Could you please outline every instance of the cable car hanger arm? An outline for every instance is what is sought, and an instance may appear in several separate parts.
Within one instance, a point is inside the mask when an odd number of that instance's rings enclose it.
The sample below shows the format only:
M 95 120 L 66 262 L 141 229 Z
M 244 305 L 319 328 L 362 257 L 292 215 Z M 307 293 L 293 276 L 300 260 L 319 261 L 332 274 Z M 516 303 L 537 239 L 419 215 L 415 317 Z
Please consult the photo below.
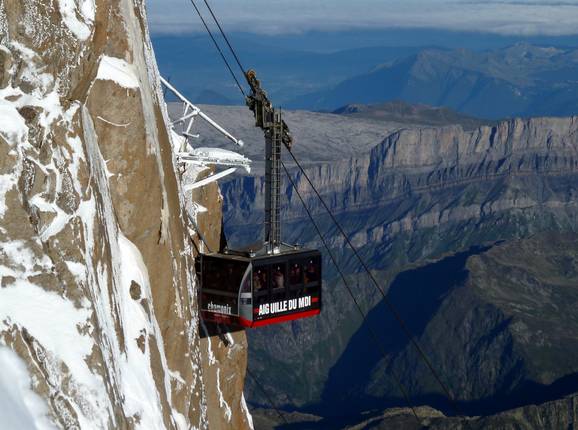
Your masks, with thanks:
M 244 142 L 241 140 L 236 138 L 230 133 L 214 121 L 211 118 L 201 111 L 201 109 L 194 105 L 165 79 L 161 75 L 160 79 L 162 84 L 166 86 L 179 100 L 187 105 L 191 108 L 192 112 L 176 121 L 176 122 L 183 121 L 190 118 L 192 116 L 198 115 L 210 125 L 218 131 L 227 138 L 240 147 L 244 147 Z
M 255 70 L 251 69 L 245 72 L 245 77 L 251 89 L 251 94 L 245 97 L 247 105 L 254 115 L 256 122 L 256 126 L 262 129 L 266 132 L 271 130 L 277 124 L 282 131 L 282 141 L 286 148 L 291 151 L 293 144 L 293 138 L 286 123 L 280 116 L 277 118 L 275 114 L 275 110 L 265 91 L 261 86 L 261 82 L 257 79 Z

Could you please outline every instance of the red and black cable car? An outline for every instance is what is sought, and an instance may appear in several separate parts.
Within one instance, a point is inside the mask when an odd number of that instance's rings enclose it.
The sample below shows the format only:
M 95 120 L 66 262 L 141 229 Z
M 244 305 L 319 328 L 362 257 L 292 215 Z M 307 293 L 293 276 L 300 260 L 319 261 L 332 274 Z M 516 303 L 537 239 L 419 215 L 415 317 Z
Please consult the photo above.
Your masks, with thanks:
M 313 316 L 319 314 L 321 309 L 321 255 L 317 250 L 289 249 L 275 255 L 251 255 L 251 253 L 232 252 L 200 255 L 199 259 L 201 287 L 201 313 L 204 320 L 230 325 L 238 325 L 251 328 Z
M 280 166 L 282 144 L 291 150 L 292 138 L 280 112 L 273 109 L 253 72 L 249 71 L 246 77 L 253 91 L 247 99 L 247 103 L 255 115 L 256 125 L 265 131 L 266 150 L 265 225 L 265 243 L 260 250 L 244 252 L 225 249 L 217 253 L 198 255 L 196 263 L 201 286 L 199 301 L 203 320 L 222 324 L 249 327 L 258 327 L 313 316 L 320 313 L 322 301 L 322 259 L 319 250 L 309 250 L 281 243 L 280 224 L 280 191 L 281 187 Z

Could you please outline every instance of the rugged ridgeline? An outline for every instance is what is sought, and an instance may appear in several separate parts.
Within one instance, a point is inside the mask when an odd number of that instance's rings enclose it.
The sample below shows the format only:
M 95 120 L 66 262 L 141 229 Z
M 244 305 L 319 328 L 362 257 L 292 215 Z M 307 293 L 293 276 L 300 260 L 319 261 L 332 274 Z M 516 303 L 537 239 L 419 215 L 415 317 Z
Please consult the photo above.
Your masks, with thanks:
M 357 103 L 381 103 L 394 100 L 449 107 L 462 113 L 482 118 L 499 119 L 507 117 L 568 116 L 576 112 L 577 89 L 573 82 L 578 64 L 578 51 L 574 48 L 563 48 L 545 45 L 540 46 L 522 43 L 508 47 L 488 50 L 448 49 L 425 48 L 407 56 L 399 56 L 392 62 L 382 56 L 382 64 L 362 71 L 358 76 L 349 77 L 337 85 L 327 83 L 325 88 L 284 103 L 287 108 L 303 108 L 311 110 L 333 110 L 353 101 Z
M 513 120 L 465 133 L 461 127 L 427 128 L 414 127 L 395 131 L 368 152 L 347 160 L 322 163 L 307 168 L 309 174 L 365 258 L 387 285 L 400 271 L 463 251 L 453 258 L 467 259 L 484 249 L 468 250 L 473 246 L 526 237 L 545 231 L 575 231 L 578 226 L 577 214 L 578 122 L 576 118 Z M 358 412 L 368 405 L 379 407 L 401 403 L 397 389 L 382 379 L 385 364 L 369 353 L 366 333 L 343 287 L 335 281 L 335 272 L 327 260 L 325 310 L 320 318 L 250 333 L 250 365 L 282 403 L 308 407 L 314 412 L 333 413 L 322 406 L 343 404 L 338 413 Z M 437 350 L 435 332 L 424 329 L 436 318 L 443 320 L 447 315 L 437 313 L 448 289 L 463 278 L 463 273 L 454 267 L 456 279 L 442 276 L 421 278 L 425 291 L 400 288 L 399 280 L 393 283 L 398 288 L 388 293 L 402 311 L 430 353 L 437 351 L 436 365 L 452 375 L 457 363 L 447 360 L 449 354 L 464 360 L 448 382 L 467 411 L 488 413 L 492 410 L 510 406 L 508 402 L 498 405 L 492 402 L 498 395 L 514 404 L 522 399 L 520 392 L 526 381 L 549 385 L 576 371 L 573 363 L 559 371 L 543 371 L 550 376 L 537 376 L 528 368 L 542 368 L 549 359 L 543 361 L 538 353 L 521 357 L 507 354 L 512 344 L 502 343 L 486 353 L 468 351 L 476 346 L 465 341 L 454 349 Z M 372 324 L 380 324 L 395 367 L 417 401 L 441 406 L 450 412 L 436 385 L 404 341 L 396 325 L 383 319 L 385 310 L 376 308 Z M 232 242 L 243 242 L 260 230 L 258 223 L 247 225 L 246 219 L 260 219 L 260 214 L 249 211 L 262 206 L 262 178 L 246 177 L 223 185 L 229 236 Z M 379 303 L 381 297 L 375 293 L 338 236 L 300 175 L 294 172 L 298 185 L 329 237 L 364 306 L 369 310 Z M 289 203 L 283 210 L 286 240 L 315 243 L 315 235 L 294 194 L 288 186 L 285 193 Z M 496 310 L 487 296 L 469 321 L 480 338 L 493 338 L 503 322 L 507 334 L 519 327 Z M 529 313 L 538 312 L 538 299 L 519 305 Z M 562 338 L 543 340 L 563 352 L 567 348 Z M 529 336 L 538 336 L 541 323 L 524 328 Z M 442 284 L 431 287 L 431 279 L 443 279 Z M 259 399 L 258 393 L 249 387 L 252 399 Z M 411 377 L 418 367 L 419 380 Z M 502 376 L 496 379 L 488 377 L 494 372 Z M 493 357 L 499 357 L 498 362 L 488 362 Z M 556 299 L 553 308 L 562 304 Z
M 442 430 L 480 430 L 549 429 L 574 429 L 578 422 L 578 398 L 576 395 L 538 405 L 530 405 L 488 416 L 459 417 L 448 417 L 441 412 L 430 407 L 416 407 L 415 411 L 419 418 L 419 424 L 409 408 L 394 408 L 379 412 L 367 412 L 361 416 L 353 423 L 342 420 L 326 419 L 313 415 L 294 412 L 286 415 L 287 420 L 290 424 L 285 427 L 279 425 L 279 419 L 273 411 L 267 410 L 256 410 L 254 415 L 256 428 L 263 430 L 272 430 L 276 428 L 297 428 L 307 430 L 320 430 L 328 428 L 341 428 L 347 430 L 379 430 L 398 429 L 417 430 L 421 429 Z
M 367 417 L 357 424 L 345 426 L 346 430 L 384 430 L 394 428 L 413 429 L 417 430 L 424 428 L 435 430 L 464 430 L 523 429 L 537 429 L 541 428 L 556 429 L 574 429 L 577 424 L 578 410 L 578 397 L 570 396 L 566 398 L 538 405 L 527 406 L 485 417 L 480 416 L 464 418 L 447 417 L 437 410 L 427 407 L 420 407 L 415 409 L 421 420 L 421 425 L 417 423 L 414 417 L 408 409 L 393 409 L 377 416 Z
M 18 1 L 0 0 L 0 367 L 0 414 L 4 428 L 244 428 L 250 425 L 242 395 L 245 335 L 239 334 L 224 343 L 217 338 L 200 339 L 192 256 L 195 252 L 185 227 L 185 202 L 181 199 L 157 68 L 149 40 L 143 1 L 135 0 Z M 198 222 L 208 228 L 212 219 L 221 217 L 217 189 L 211 188 L 202 197 L 209 211 Z
M 523 407 L 486 417 L 452 418 L 446 417 L 440 412 L 430 408 L 424 407 L 416 409 L 422 419 L 422 423 L 430 430 L 461 430 L 524 429 L 538 429 L 542 428 L 555 429 L 576 429 L 578 413 L 578 397 L 572 396 L 562 399 L 542 404 Z M 356 425 L 346 426 L 347 430 L 384 430 L 393 428 L 414 429 L 419 429 L 424 427 L 417 424 L 409 409 L 394 409 L 385 413 L 380 416 L 367 419 Z

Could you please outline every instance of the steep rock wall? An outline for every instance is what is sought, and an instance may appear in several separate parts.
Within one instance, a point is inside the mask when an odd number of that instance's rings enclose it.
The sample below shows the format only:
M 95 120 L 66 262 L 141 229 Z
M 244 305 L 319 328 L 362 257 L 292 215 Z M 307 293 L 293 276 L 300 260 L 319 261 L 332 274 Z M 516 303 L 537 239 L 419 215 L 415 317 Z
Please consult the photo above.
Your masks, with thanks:
M 0 395 L 4 396 L 2 416 L 26 427 L 53 428 L 212 428 L 210 414 L 218 417 L 214 386 L 207 382 L 219 369 L 204 367 L 196 300 L 192 243 L 184 227 L 186 218 L 173 158 L 166 111 L 159 86 L 158 73 L 147 30 L 144 3 L 140 0 L 49 0 L 0 0 L 0 361 L 18 370 L 0 381 Z M 245 427 L 249 419 L 237 392 L 229 391 L 230 410 Z M 7 406 L 12 404 L 21 404 L 21 411 Z M 12 393 L 10 386 L 22 388 Z
M 503 122 L 494 127 L 485 126 L 473 131 L 465 131 L 459 126 L 435 128 L 409 128 L 394 132 L 368 152 L 341 162 L 320 163 L 307 169 L 309 176 L 336 214 L 367 213 L 377 207 L 388 207 L 379 218 L 371 217 L 372 229 L 365 229 L 366 222 L 355 225 L 348 231 L 356 231 L 358 246 L 407 231 L 483 217 L 513 209 L 527 209 L 542 205 L 559 209 L 572 204 L 572 196 L 555 196 L 555 189 L 550 193 L 543 188 L 555 188 L 558 178 L 564 179 L 575 174 L 578 168 L 578 119 L 572 118 L 555 118 L 516 119 Z M 227 183 L 223 188 L 229 225 L 233 241 L 250 230 L 243 226 L 246 219 L 260 220 L 261 214 L 251 212 L 253 208 L 263 207 L 264 178 L 245 177 Z M 297 198 L 287 183 L 284 215 L 290 226 L 286 231 L 289 237 L 296 236 L 293 227 L 305 217 Z M 314 212 L 322 215 L 321 207 L 301 175 L 294 173 L 298 188 Z M 477 187 L 481 184 L 488 184 L 486 188 L 474 194 L 460 196 L 461 200 L 443 200 L 443 194 L 458 194 L 472 184 Z M 529 189 L 528 182 L 536 182 L 536 178 L 547 185 L 535 190 Z M 505 183 L 504 191 L 492 192 L 497 183 Z M 296 226 L 296 232 L 300 233 L 302 229 Z M 256 223 L 254 229 L 261 227 Z

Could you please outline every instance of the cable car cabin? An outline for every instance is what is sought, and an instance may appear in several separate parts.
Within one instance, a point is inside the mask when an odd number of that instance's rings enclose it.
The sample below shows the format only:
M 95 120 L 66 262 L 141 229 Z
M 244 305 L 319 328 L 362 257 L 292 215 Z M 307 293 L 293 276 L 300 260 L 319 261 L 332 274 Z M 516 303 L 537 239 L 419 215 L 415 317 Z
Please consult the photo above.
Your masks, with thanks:
M 275 110 L 262 89 L 254 71 L 250 71 L 245 74 L 252 91 L 246 100 L 256 119 L 256 126 L 261 128 L 265 135 L 265 215 L 264 219 L 265 235 L 263 246 L 256 252 L 245 252 L 229 251 L 199 255 L 196 260 L 198 274 L 201 282 L 200 295 L 201 316 L 205 321 L 253 328 L 318 315 L 321 310 L 322 262 L 320 251 L 306 250 L 284 244 L 281 240 L 281 151 L 283 144 L 290 152 L 293 140 L 286 123 L 282 119 L 281 111 Z
M 197 256 L 197 266 L 201 282 L 200 297 L 201 315 L 204 320 L 229 325 L 234 325 L 252 328 L 314 316 L 320 313 L 321 307 L 322 264 L 320 251 L 296 249 L 273 255 L 266 254 L 258 256 L 240 252 L 217 253 Z

